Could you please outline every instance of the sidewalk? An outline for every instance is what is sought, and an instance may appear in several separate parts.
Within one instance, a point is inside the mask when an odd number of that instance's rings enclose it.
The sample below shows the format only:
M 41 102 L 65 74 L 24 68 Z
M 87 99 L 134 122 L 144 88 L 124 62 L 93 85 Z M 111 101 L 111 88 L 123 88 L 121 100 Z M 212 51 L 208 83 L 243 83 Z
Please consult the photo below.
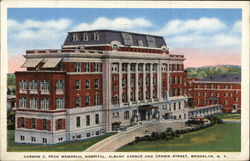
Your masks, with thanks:
M 119 148 L 125 145 L 134 140 L 136 136 L 143 136 L 147 133 L 148 134 L 154 131 L 159 131 L 159 132 L 167 130 L 165 129 L 169 127 L 170 127 L 174 129 L 182 129 L 186 128 L 185 125 L 184 121 L 178 121 L 174 120 L 176 121 L 169 121 L 159 122 L 153 123 L 149 125 L 143 125 L 138 127 L 138 128 L 127 131 L 121 132 L 105 139 L 93 145 L 84 151 L 87 152 L 113 152 Z

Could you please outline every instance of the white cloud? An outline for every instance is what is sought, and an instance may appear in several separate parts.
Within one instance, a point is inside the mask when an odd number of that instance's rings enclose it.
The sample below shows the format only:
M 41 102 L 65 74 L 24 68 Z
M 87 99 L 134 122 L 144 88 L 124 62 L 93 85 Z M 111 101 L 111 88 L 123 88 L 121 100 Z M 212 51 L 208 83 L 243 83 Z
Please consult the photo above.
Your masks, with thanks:
M 123 17 L 119 17 L 114 19 L 110 19 L 105 17 L 98 17 L 94 22 L 90 23 L 82 23 L 78 25 L 73 28 L 73 31 L 87 30 L 100 29 L 108 29 L 127 30 L 136 30 L 151 27 L 153 26 L 151 22 L 148 20 L 144 18 L 139 18 L 131 19 Z
M 40 30 L 43 29 L 49 29 L 58 31 L 63 30 L 67 28 L 71 25 L 71 21 L 67 19 L 50 20 L 44 21 L 40 21 L 29 19 L 26 20 L 22 23 L 18 22 L 18 21 L 11 19 L 9 19 L 8 22 L 8 29 L 14 31 L 19 30 L 36 29 Z
M 223 22 L 216 18 L 210 18 L 202 17 L 202 18 L 195 20 L 185 20 L 187 21 L 179 20 L 173 20 L 168 22 L 163 28 L 158 31 L 159 34 L 168 35 L 173 35 L 190 32 L 206 32 L 213 32 L 225 29 L 226 26 L 225 25 Z
M 236 21 L 233 26 L 232 31 L 237 33 L 241 33 L 242 31 L 242 21 Z

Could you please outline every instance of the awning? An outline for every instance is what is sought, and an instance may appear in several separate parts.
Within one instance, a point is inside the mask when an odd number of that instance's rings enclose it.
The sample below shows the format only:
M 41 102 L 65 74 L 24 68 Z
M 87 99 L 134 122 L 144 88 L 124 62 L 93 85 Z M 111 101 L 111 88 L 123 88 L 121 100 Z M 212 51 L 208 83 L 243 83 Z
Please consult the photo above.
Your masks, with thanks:
M 31 59 L 27 59 L 25 63 L 20 67 L 24 68 L 28 68 L 31 67 L 35 68 L 43 59 L 44 58 L 35 58 Z
M 42 68 L 52 68 L 56 67 L 58 63 L 63 59 L 61 58 L 46 58 L 45 61 L 46 61 Z

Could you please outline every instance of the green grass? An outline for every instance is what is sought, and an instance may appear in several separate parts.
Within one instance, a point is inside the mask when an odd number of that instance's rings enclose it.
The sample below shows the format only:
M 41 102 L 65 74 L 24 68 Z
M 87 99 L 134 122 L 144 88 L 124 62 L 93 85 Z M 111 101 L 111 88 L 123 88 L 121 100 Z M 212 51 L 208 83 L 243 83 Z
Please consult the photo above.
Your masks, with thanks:
M 214 115 L 215 116 L 222 119 L 240 119 L 241 118 L 241 114 L 236 114 L 226 113 L 223 113 Z
M 79 141 L 66 142 L 58 144 L 52 145 L 41 145 L 23 144 L 18 144 L 14 142 L 14 132 L 13 130 L 9 130 L 8 133 L 8 142 L 7 151 L 10 152 L 22 152 L 26 151 L 46 152 L 60 152 L 65 151 L 69 152 L 76 151 L 83 151 L 92 145 L 112 135 L 114 134 L 108 134 L 103 136 L 99 136 L 94 138 L 87 139 Z
M 117 151 L 125 151 L 123 152 L 130 151 L 198 151 L 229 152 L 240 152 L 240 143 L 241 139 L 240 134 L 240 123 L 226 123 L 224 124 L 217 124 L 211 127 L 201 130 L 181 135 L 180 137 L 168 141 L 164 140 L 156 141 L 144 141 L 137 143 L 133 145 L 127 145 L 122 147 Z

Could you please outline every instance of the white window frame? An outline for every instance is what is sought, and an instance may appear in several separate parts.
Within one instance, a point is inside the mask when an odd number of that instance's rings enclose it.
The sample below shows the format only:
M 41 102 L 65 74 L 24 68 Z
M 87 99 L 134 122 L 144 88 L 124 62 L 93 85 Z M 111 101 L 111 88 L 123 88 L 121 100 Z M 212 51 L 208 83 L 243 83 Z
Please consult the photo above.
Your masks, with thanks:
M 56 101 L 56 109 L 64 109 L 64 98 L 57 98 Z
M 83 33 L 82 36 L 82 40 L 84 41 L 88 41 L 88 33 Z
M 29 107 L 33 109 L 37 109 L 38 107 L 38 98 L 36 97 L 31 97 L 30 100 L 30 106 Z
M 100 35 L 99 32 L 94 32 L 93 35 L 93 40 L 99 40 L 100 39 Z
M 76 90 L 80 90 L 81 88 L 81 80 L 76 80 L 75 82 L 75 86 Z
M 19 81 L 19 89 L 22 90 L 26 90 L 27 88 L 27 81 L 26 80 L 23 80 Z
M 90 65 L 91 67 L 90 63 L 85 63 L 85 72 L 90 72 Z
M 48 98 L 42 98 L 41 101 L 41 109 L 48 110 L 46 109 L 50 109 L 49 108 L 50 103 Z
M 90 81 L 91 80 L 85 80 L 85 87 L 86 89 L 90 89 L 90 84 L 91 86 Z
M 27 108 L 27 98 L 19 98 L 19 107 L 22 108 Z

